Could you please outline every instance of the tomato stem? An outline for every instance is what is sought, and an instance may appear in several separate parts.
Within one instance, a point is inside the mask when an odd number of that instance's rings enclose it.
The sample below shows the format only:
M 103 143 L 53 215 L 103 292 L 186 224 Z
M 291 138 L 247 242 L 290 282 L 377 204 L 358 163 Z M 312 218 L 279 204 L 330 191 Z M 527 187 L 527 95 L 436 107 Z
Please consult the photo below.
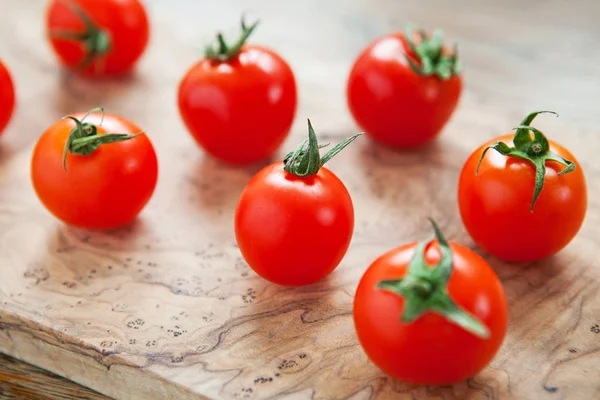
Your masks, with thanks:
M 287 154 L 284 158 L 284 170 L 294 175 L 301 177 L 316 175 L 322 166 L 363 133 L 358 133 L 339 143 L 330 150 L 321 158 L 319 149 L 329 146 L 329 144 L 319 145 L 313 128 L 310 119 L 308 119 L 308 139 L 303 140 L 295 150 Z
M 114 133 L 98 134 L 96 125 L 84 121 L 92 112 L 101 111 L 102 115 L 99 127 L 102 123 L 104 118 L 104 110 L 101 106 L 91 110 L 80 120 L 72 116 L 66 116 L 62 119 L 70 119 L 74 121 L 76 125 L 70 132 L 66 142 L 63 154 L 63 168 L 67 171 L 66 160 L 68 153 L 80 155 L 89 155 L 96 151 L 99 146 L 106 144 L 124 141 L 132 139 L 141 134 L 142 132 L 135 134 Z
M 414 43 L 415 29 L 411 27 L 407 27 L 405 34 L 405 38 L 408 44 L 412 54 L 407 54 L 405 57 L 408 64 L 414 72 L 422 76 L 436 76 L 443 80 L 447 80 L 461 72 L 462 65 L 458 58 L 458 47 L 455 43 L 453 47 L 453 51 L 450 55 L 444 54 L 443 37 L 443 31 L 439 29 L 435 29 L 430 37 L 424 30 L 418 29 L 419 41 L 418 45 Z M 419 63 L 414 62 L 411 56 L 417 57 Z
M 481 338 L 487 338 L 490 334 L 489 329 L 477 318 L 458 306 L 450 297 L 447 288 L 453 269 L 453 254 L 449 245 L 435 221 L 430 219 L 441 254 L 440 261 L 433 267 L 428 266 L 425 257 L 426 248 L 432 243 L 433 238 L 421 241 L 417 245 L 413 256 L 409 264 L 406 276 L 400 279 L 383 280 L 377 284 L 377 288 L 389 291 L 404 298 L 404 310 L 400 320 L 404 323 L 411 323 L 428 311 L 438 313 L 459 326 Z
M 247 40 L 258 24 L 258 20 L 248 27 L 244 20 L 245 16 L 242 14 L 241 23 L 242 33 L 239 39 L 231 46 L 227 44 L 221 32 L 217 32 L 217 41 L 218 47 L 215 48 L 213 45 L 208 45 L 205 50 L 205 57 L 217 62 L 228 62 L 236 57 Z
M 82 69 L 88 67 L 96 57 L 102 56 L 108 53 L 111 49 L 111 42 L 108 33 L 97 26 L 87 14 L 75 3 L 71 1 L 63 0 L 66 6 L 70 8 L 79 18 L 85 27 L 84 31 L 80 32 L 64 30 L 52 30 L 49 35 L 53 38 L 81 42 L 85 49 L 85 53 L 83 59 L 78 63 L 77 67 Z
M 533 198 L 530 207 L 530 212 L 533 212 L 535 204 L 543 188 L 545 177 L 545 165 L 546 161 L 556 161 L 566 167 L 557 174 L 562 175 L 575 170 L 576 166 L 574 162 L 566 159 L 559 155 L 549 150 L 549 142 L 543 133 L 536 128 L 530 125 L 536 116 L 543 113 L 558 115 L 555 111 L 534 111 L 527 115 L 515 129 L 515 134 L 512 148 L 503 142 L 496 142 L 485 148 L 482 153 L 476 169 L 476 175 L 478 175 L 480 165 L 488 150 L 493 149 L 503 155 L 522 159 L 531 163 L 535 169 L 535 178 Z

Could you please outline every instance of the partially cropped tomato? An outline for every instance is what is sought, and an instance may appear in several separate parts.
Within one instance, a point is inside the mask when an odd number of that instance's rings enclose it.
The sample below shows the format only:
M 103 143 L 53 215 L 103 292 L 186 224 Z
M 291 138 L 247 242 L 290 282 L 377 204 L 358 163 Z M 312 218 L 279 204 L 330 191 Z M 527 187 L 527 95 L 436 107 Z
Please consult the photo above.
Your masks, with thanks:
M 0 60 L 0 133 L 2 133 L 4 129 L 8 124 L 14 111 L 15 105 L 15 91 L 13 81 L 10 73 L 6 66 Z
M 107 76 L 118 75 L 129 72 L 134 66 L 146 49 L 149 38 L 149 22 L 145 8 L 139 0 L 51 0 L 47 11 L 46 24 L 48 39 L 59 60 L 64 67 L 86 76 Z
M 370 265 L 360 280 L 355 296 L 353 310 L 354 324 L 360 344 L 373 363 L 388 375 L 405 382 L 423 385 L 445 385 L 465 380 L 477 374 L 491 362 L 501 347 L 507 331 L 508 317 L 507 303 L 501 282 L 489 264 L 469 248 L 446 240 L 434 222 L 436 240 L 428 239 L 423 241 L 404 244 L 381 255 Z
M 473 152 L 463 166 L 458 187 L 458 200 L 461 216 L 466 229 L 478 246 L 489 253 L 501 259 L 518 262 L 531 262 L 551 256 L 565 247 L 577 234 L 583 223 L 587 208 L 587 189 L 582 167 L 571 153 L 563 146 L 546 138 L 543 133 L 530 125 L 536 115 L 549 111 L 540 111 L 527 115 L 514 134 L 503 135 L 485 143 Z
M 41 136 L 35 146 L 31 162 L 31 177 L 34 189 L 43 205 L 56 217 L 71 226 L 89 229 L 108 229 L 120 227 L 134 220 L 145 206 L 153 194 L 157 182 L 158 168 L 157 157 L 153 146 L 148 138 L 137 125 L 122 117 L 110 114 L 104 114 L 102 109 L 102 114 L 97 112 L 86 114 L 80 113 L 61 119 L 49 127 Z
M 353 234 L 354 222 L 353 204 L 349 193 L 339 178 L 323 165 L 360 134 L 355 135 L 336 146 L 321 158 L 316 137 L 309 120 L 309 142 L 304 141 L 294 152 L 288 154 L 283 161 L 270 164 L 257 173 L 249 182 L 240 197 L 235 214 L 235 234 L 239 248 L 245 260 L 254 271 L 267 280 L 280 285 L 299 286 L 317 282 L 332 272 L 342 260 L 349 246 Z
M 275 152 L 286 138 L 293 122 L 297 103 L 297 92 L 294 74 L 285 60 L 274 51 L 261 46 L 244 44 L 246 40 L 257 24 L 248 27 L 242 22 L 242 36 L 234 45 L 228 46 L 219 34 L 219 47 L 215 48 L 209 47 L 204 58 L 192 66 L 181 80 L 178 91 L 178 106 L 183 122 L 199 146 L 216 159 L 234 165 L 247 164 L 268 158 Z
M 450 53 L 443 45 L 441 30 L 435 30 L 431 38 L 423 31 L 416 35 L 411 32 L 406 34 L 399 32 L 386 35 L 375 40 L 363 50 L 355 61 L 348 78 L 346 95 L 349 109 L 357 124 L 373 139 L 387 146 L 398 148 L 409 148 L 426 144 L 435 138 L 446 124 L 457 106 L 462 90 L 462 80 L 456 49 Z

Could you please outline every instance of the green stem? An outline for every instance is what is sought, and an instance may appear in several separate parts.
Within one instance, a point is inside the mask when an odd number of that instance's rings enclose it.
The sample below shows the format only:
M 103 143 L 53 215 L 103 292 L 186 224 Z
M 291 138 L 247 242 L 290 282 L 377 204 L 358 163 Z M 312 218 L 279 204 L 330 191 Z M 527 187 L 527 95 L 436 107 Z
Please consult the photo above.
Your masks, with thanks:
M 545 179 L 545 165 L 546 161 L 556 161 L 566 167 L 557 174 L 562 175 L 575 170 L 576 166 L 574 162 L 566 159 L 559 155 L 550 151 L 548 141 L 544 134 L 536 128 L 530 125 L 538 114 L 549 113 L 558 116 L 557 112 L 551 111 L 534 111 L 527 115 L 516 128 L 512 128 L 516 131 L 513 140 L 513 148 L 503 142 L 496 142 L 485 148 L 476 167 L 476 175 L 478 175 L 481 163 L 489 149 L 493 149 L 503 155 L 526 160 L 534 166 L 535 170 L 535 176 L 533 198 L 530 207 L 530 212 L 533 212 L 535 204 L 543 188 Z
M 404 298 L 404 310 L 400 320 L 404 323 L 411 323 L 426 312 L 434 312 L 443 316 L 450 321 L 477 336 L 484 339 L 489 337 L 490 332 L 483 322 L 457 305 L 450 296 L 447 288 L 453 269 L 453 255 L 449 244 L 434 221 L 430 220 L 433 227 L 441 254 L 439 263 L 433 267 L 428 266 L 425 257 L 426 249 L 433 239 L 429 239 L 419 242 L 415 248 L 415 252 L 409 264 L 407 273 L 403 278 L 379 281 L 377 288 L 389 291 Z
M 359 136 L 363 133 L 355 134 L 335 146 L 321 158 L 319 149 L 327 146 L 330 144 L 319 145 L 313 128 L 310 119 L 308 119 L 308 140 L 304 140 L 295 150 L 287 154 L 284 158 L 284 170 L 294 175 L 301 177 L 311 176 L 317 174 L 321 167 Z
M 66 116 L 62 119 L 70 119 L 74 121 L 76 125 L 70 132 L 64 147 L 63 156 L 63 168 L 67 171 L 66 161 L 68 153 L 80 155 L 89 155 L 96 151 L 99 146 L 111 143 L 119 142 L 132 139 L 142 134 L 142 132 L 135 134 L 113 133 L 97 134 L 97 126 L 91 123 L 85 122 L 85 120 L 93 111 L 101 111 L 102 115 L 99 127 L 102 123 L 104 118 L 104 110 L 101 106 L 91 110 L 80 120 L 72 116 Z
M 107 54 L 111 49 L 111 42 L 108 33 L 96 25 L 92 20 L 75 2 L 64 0 L 66 5 L 77 15 L 85 27 L 84 31 L 80 32 L 60 30 L 54 30 L 50 32 L 51 37 L 57 39 L 69 40 L 81 42 L 85 49 L 85 53 L 83 59 L 78 63 L 78 68 L 85 68 L 89 66 L 95 58 Z
M 452 54 L 448 55 L 444 53 L 443 32 L 439 29 L 434 30 L 430 38 L 428 34 L 422 30 L 418 30 L 419 41 L 416 45 L 414 41 L 415 29 L 411 27 L 407 27 L 405 34 L 405 38 L 410 49 L 410 54 L 405 55 L 406 60 L 411 69 L 416 73 L 422 76 L 436 76 L 443 80 L 447 80 L 461 72 L 462 66 L 458 58 L 458 48 L 455 43 Z M 418 62 L 413 61 L 412 57 L 416 58 Z
M 208 45 L 205 50 L 205 58 L 218 62 L 227 62 L 236 58 L 249 37 L 257 26 L 259 22 L 258 20 L 248 27 L 244 21 L 244 17 L 242 14 L 241 23 L 242 33 L 238 40 L 231 46 L 228 45 L 225 40 L 222 33 L 217 33 L 217 48 L 212 45 Z

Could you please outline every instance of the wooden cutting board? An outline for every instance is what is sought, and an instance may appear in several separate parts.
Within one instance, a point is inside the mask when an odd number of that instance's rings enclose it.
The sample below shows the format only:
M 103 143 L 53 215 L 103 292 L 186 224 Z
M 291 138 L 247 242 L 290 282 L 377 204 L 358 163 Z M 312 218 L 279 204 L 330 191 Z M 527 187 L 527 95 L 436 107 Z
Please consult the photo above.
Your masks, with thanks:
M 600 217 L 598 206 L 600 138 L 597 124 L 600 53 L 594 50 L 600 33 L 594 17 L 600 9 L 592 0 L 572 5 L 493 0 L 486 2 L 456 0 L 449 12 L 443 0 L 395 2 L 391 0 L 365 1 L 147 1 L 153 29 L 151 45 L 133 77 L 99 83 L 79 79 L 59 71 L 43 35 L 44 1 L 1 0 L 0 55 L 13 72 L 19 98 L 18 110 L 0 145 L 0 351 L 73 380 L 116 399 L 500 399 L 592 399 L 600 397 L 600 266 L 597 255 Z M 358 131 L 345 107 L 344 83 L 353 59 L 370 40 L 413 21 L 429 29 L 439 26 L 446 30 L 450 41 L 458 41 L 465 66 L 466 88 L 459 108 L 437 143 L 413 152 L 392 152 L 361 137 L 328 164 L 347 185 L 355 204 L 356 228 L 350 250 L 338 269 L 322 282 L 299 289 L 281 287 L 264 282 L 244 263 L 235 245 L 232 216 L 239 194 L 250 177 L 263 165 L 232 169 L 204 156 L 186 132 L 176 110 L 175 95 L 179 80 L 217 29 L 234 33 L 243 10 L 262 21 L 251 41 L 275 47 L 292 65 L 299 83 L 300 105 L 292 134 L 274 159 L 279 159 L 306 136 L 306 118 L 310 117 L 321 140 L 336 142 Z M 510 325 L 505 343 L 491 365 L 474 378 L 450 387 L 414 387 L 389 379 L 368 361 L 357 341 L 351 317 L 353 293 L 364 270 L 375 257 L 398 244 L 426 237 L 430 229 L 425 217 L 434 217 L 451 240 L 475 247 L 462 226 L 456 204 L 457 176 L 465 158 L 481 142 L 511 129 L 529 111 L 540 108 L 557 110 L 561 118 L 540 118 L 537 124 L 551 138 L 568 145 L 585 169 L 590 195 L 588 217 L 579 235 L 565 250 L 551 259 L 524 265 L 504 263 L 483 253 L 503 281 L 509 301 Z M 30 153 L 37 137 L 59 117 L 100 105 L 145 127 L 157 149 L 161 175 L 154 197 L 135 224 L 117 231 L 97 233 L 73 229 L 56 222 L 38 203 L 29 180 Z

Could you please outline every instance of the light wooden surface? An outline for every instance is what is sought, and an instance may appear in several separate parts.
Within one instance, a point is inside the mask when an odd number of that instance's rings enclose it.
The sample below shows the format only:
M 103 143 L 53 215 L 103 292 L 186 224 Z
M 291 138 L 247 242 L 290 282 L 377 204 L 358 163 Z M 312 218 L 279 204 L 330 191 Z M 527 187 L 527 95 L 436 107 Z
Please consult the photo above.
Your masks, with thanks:
M 600 290 L 598 182 L 600 144 L 597 114 L 600 103 L 598 2 L 454 0 L 449 11 L 444 0 L 258 1 L 146 1 L 153 22 L 152 43 L 132 78 L 97 84 L 61 73 L 42 35 L 43 1 L 0 0 L 0 55 L 13 72 L 18 92 L 18 110 L 0 145 L 0 350 L 118 399 L 431 399 L 594 399 L 600 397 Z M 330 162 L 330 166 L 346 184 L 355 202 L 356 228 L 351 248 L 336 272 L 320 283 L 297 290 L 264 283 L 244 264 L 234 243 L 233 212 L 241 188 L 261 165 L 237 169 L 226 167 L 204 157 L 183 128 L 176 109 L 175 90 L 180 78 L 218 28 L 235 33 L 241 11 L 263 20 L 252 40 L 275 48 L 290 62 L 299 82 L 300 106 L 292 134 L 279 153 L 279 159 L 306 135 L 305 119 L 309 116 L 322 140 L 336 141 L 358 131 L 345 107 L 344 84 L 353 58 L 371 39 L 412 22 L 445 29 L 450 41 L 458 41 L 465 66 L 465 92 L 457 112 L 440 139 L 432 145 L 412 153 L 391 152 L 362 137 Z M 510 328 L 502 350 L 489 367 L 469 381 L 449 387 L 411 387 L 385 377 L 366 358 L 356 340 L 351 317 L 353 292 L 363 271 L 376 256 L 395 245 L 429 235 L 427 216 L 436 218 L 449 239 L 473 245 L 462 226 L 456 204 L 456 180 L 465 157 L 482 141 L 509 130 L 529 111 L 540 108 L 557 110 L 561 118 L 540 118 L 537 124 L 552 138 L 567 145 L 583 164 L 590 188 L 589 212 L 582 231 L 567 249 L 551 259 L 527 265 L 508 264 L 486 256 L 503 281 L 509 301 Z M 37 202 L 29 181 L 29 156 L 36 138 L 49 124 L 66 114 L 91 108 L 100 104 L 144 126 L 157 148 L 161 171 L 156 194 L 135 225 L 116 232 L 94 233 L 71 229 L 55 221 Z

